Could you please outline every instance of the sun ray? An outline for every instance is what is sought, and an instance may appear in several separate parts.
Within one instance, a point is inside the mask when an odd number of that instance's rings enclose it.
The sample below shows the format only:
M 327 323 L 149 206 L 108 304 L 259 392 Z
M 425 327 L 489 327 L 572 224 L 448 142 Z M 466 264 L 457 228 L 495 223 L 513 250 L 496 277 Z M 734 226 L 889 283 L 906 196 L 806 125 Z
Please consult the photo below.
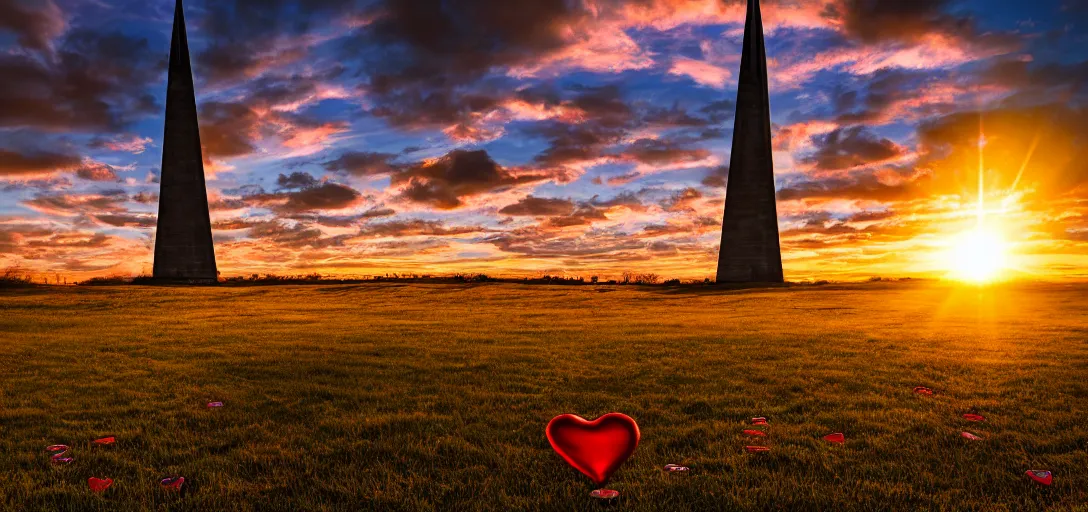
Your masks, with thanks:
M 1010 196 L 1014 193 L 1020 182 L 1026 169 L 1040 142 L 1042 134 L 1042 130 L 1041 129 L 1036 132 L 1027 154 L 1009 191 Z

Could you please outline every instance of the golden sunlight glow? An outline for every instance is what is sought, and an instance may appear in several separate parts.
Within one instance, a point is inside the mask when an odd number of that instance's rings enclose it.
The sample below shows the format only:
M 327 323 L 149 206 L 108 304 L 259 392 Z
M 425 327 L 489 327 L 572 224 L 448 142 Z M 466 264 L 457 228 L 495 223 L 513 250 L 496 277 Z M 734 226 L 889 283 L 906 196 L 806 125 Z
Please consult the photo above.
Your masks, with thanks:
M 953 277 L 960 280 L 976 283 L 984 283 L 993 281 L 1000 277 L 1001 272 L 1006 268 L 1006 260 L 1007 246 L 1002 236 L 998 232 L 979 226 L 957 237 L 948 255 L 948 265 Z
M 975 228 L 956 237 L 946 258 L 953 277 L 959 280 L 981 284 L 996 280 L 1001 272 L 1006 266 L 1007 245 L 1000 233 L 986 227 L 984 149 L 986 145 L 982 116 L 980 114 L 978 146 L 979 157 L 978 180 L 978 194 L 976 207 L 977 223 Z

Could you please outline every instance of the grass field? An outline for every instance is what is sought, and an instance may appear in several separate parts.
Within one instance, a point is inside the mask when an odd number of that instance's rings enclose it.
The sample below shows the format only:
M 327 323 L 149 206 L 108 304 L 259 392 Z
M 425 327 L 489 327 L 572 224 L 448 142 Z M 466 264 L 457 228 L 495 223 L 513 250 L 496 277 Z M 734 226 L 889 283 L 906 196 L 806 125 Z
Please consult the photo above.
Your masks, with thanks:
M 0 507 L 16 510 L 594 510 L 603 507 L 586 496 L 595 487 L 551 450 L 543 433 L 549 418 L 566 411 L 590 418 L 621 411 L 637 419 L 643 439 L 635 454 L 608 484 L 623 494 L 611 508 L 619 510 L 1088 510 L 1088 285 L 1023 285 L 978 289 L 930 283 L 875 283 L 740 291 L 665 287 L 372 284 L 353 286 L 43 288 L 0 292 Z M 771 453 L 751 456 L 742 432 L 752 416 L 768 416 Z M 75 463 L 52 467 L 45 445 L 71 444 Z M 181 496 L 160 491 L 157 480 L 174 473 L 189 479 Z M 1056 475 L 1052 488 L 1025 479 L 1026 469 L 1049 469 Z M 100 496 L 86 489 L 88 476 L 112 477 L 116 484 Z M 690 474 L 669 476 L 659 469 L 668 462 L 689 465 Z M 91 448 L 90 439 L 113 434 L 119 439 L 113 448 Z M 844 431 L 845 446 L 829 445 L 820 436 Z M 987 416 L 987 423 L 968 423 L 960 415 L 971 412 Z M 933 398 L 911 393 L 918 384 L 935 389 Z M 963 429 L 986 437 L 979 443 L 960 438 Z M 208 401 L 224 401 L 223 409 L 208 410 Z

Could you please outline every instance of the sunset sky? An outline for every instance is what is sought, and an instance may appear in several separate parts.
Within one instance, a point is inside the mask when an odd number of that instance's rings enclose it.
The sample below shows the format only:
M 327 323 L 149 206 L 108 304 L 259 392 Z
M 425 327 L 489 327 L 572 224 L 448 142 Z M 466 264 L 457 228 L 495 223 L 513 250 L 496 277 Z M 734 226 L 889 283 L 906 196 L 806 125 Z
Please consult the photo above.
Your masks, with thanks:
M 744 15 L 742 0 L 187 0 L 186 5 L 218 265 L 223 275 L 320 273 L 351 274 L 482 272 L 510 277 L 549 274 L 614 276 L 627 270 L 687 279 L 713 277 L 718 250 Z M 956 237 L 978 223 L 980 146 L 985 222 L 1007 241 L 1010 276 L 1088 279 L 1088 0 L 764 0 L 781 237 L 786 280 L 944 275 Z M 173 0 L 0 0 L 0 267 L 79 278 L 151 272 Z

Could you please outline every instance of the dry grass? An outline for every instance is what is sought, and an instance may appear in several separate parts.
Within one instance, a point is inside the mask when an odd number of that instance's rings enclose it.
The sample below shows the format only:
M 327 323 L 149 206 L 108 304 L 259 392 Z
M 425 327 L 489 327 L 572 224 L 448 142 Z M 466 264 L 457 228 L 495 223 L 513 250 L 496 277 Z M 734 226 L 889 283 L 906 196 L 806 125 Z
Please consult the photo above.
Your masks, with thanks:
M 586 494 L 594 487 L 550 450 L 542 430 L 552 416 L 569 411 L 591 418 L 610 411 L 626 412 L 640 423 L 643 444 L 609 484 L 623 493 L 615 508 L 627 510 L 762 509 L 811 510 L 973 509 L 986 510 L 1088 509 L 1088 320 L 1088 286 L 1034 285 L 977 290 L 936 284 L 873 284 L 742 291 L 672 288 L 527 286 L 506 284 L 177 288 L 131 287 L 0 291 L 0 507 L 23 510 L 332 510 L 597 509 Z M 769 417 L 771 454 L 747 455 L 741 432 L 750 416 Z M 74 464 L 54 468 L 42 448 L 53 443 L 73 444 Z M 175 473 L 190 479 L 185 493 L 179 497 L 157 489 L 157 479 Z M 1047 489 L 1023 479 L 1029 467 L 1055 471 L 1055 484 Z M 101 497 L 88 492 L 86 478 L 113 477 L 116 484 Z M 120 440 L 114 448 L 90 448 L 89 440 L 111 433 Z M 691 474 L 670 476 L 659 470 L 666 462 L 690 465 Z M 830 446 L 819 438 L 835 430 L 847 434 L 846 446 Z M 939 394 L 927 399 L 910 392 L 917 385 L 931 386 Z M 990 421 L 971 425 L 958 416 L 978 411 Z M 960 430 L 971 430 L 987 438 L 976 444 L 959 438 Z M 219 411 L 203 406 L 214 399 L 227 402 Z

